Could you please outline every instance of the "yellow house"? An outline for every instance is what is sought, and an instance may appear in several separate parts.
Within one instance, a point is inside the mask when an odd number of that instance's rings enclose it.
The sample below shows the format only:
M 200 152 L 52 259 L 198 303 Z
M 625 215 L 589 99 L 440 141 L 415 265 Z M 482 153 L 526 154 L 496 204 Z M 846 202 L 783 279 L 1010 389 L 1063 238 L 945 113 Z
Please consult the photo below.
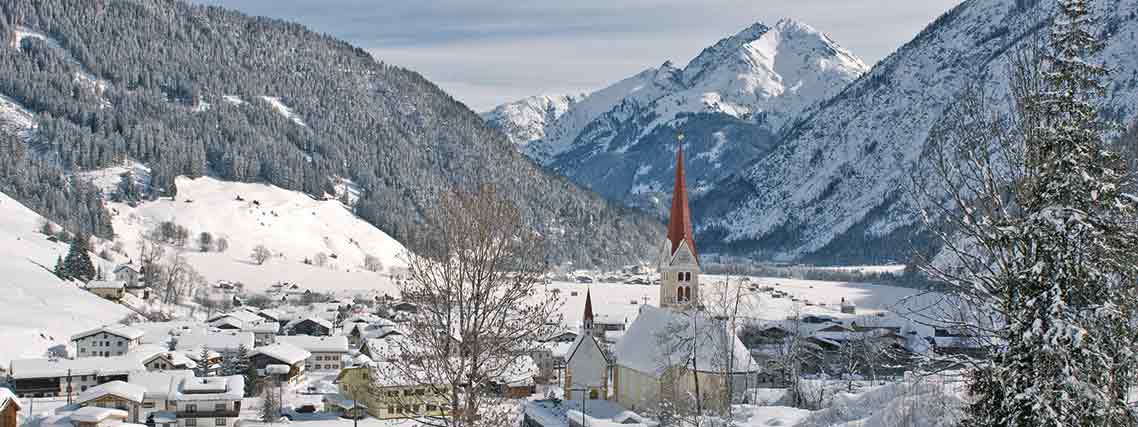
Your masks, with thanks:
M 368 413 L 379 419 L 391 419 L 412 418 L 428 416 L 439 417 L 446 415 L 445 408 L 447 404 L 448 387 L 443 385 L 432 386 L 421 384 L 413 384 L 403 378 L 396 368 L 388 366 L 389 362 L 370 363 L 342 369 L 336 381 L 339 386 L 340 394 L 366 406 Z

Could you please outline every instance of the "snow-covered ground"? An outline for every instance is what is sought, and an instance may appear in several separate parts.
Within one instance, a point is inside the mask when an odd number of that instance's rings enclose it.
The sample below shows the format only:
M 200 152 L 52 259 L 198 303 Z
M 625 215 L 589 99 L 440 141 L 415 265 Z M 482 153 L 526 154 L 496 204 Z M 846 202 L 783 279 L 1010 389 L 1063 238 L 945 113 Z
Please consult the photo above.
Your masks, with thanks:
M 0 341 L 7 344 L 0 347 L 0 369 L 6 369 L 11 359 L 42 357 L 50 347 L 69 344 L 70 335 L 103 325 L 116 322 L 132 314 L 126 307 L 103 299 L 82 289 L 75 283 L 61 281 L 50 272 L 58 257 L 66 255 L 68 246 L 63 243 L 52 242 L 38 232 L 41 217 L 6 195 L 0 193 L 0 289 L 4 290 L 0 302 Z
M 940 295 L 914 289 L 869 283 L 837 282 L 775 278 L 747 277 L 731 276 L 731 288 L 726 287 L 726 276 L 702 275 L 701 279 L 701 291 L 710 306 L 727 289 L 732 297 L 741 288 L 740 316 L 765 321 L 783 320 L 790 316 L 823 315 L 842 320 L 853 320 L 864 325 L 878 324 L 893 326 L 905 326 L 909 323 L 904 316 L 918 310 L 931 310 L 941 303 Z M 630 323 L 637 315 L 641 304 L 658 305 L 659 291 L 658 285 L 640 285 L 605 283 L 584 284 L 565 282 L 554 282 L 548 287 L 557 290 L 564 303 L 562 307 L 563 321 L 567 327 L 575 327 L 580 324 L 587 290 L 592 293 L 595 314 L 612 320 Z M 856 305 L 856 314 L 844 314 L 839 309 L 843 299 Z M 751 291 L 752 285 L 757 288 L 767 287 L 786 293 L 787 297 L 775 298 L 771 292 Z M 924 335 L 932 335 L 931 327 L 916 324 L 910 325 Z
M 295 283 L 314 291 L 338 291 L 387 289 L 392 284 L 386 275 L 367 271 L 363 267 L 365 255 L 377 256 L 385 268 L 402 265 L 403 246 L 385 233 L 353 214 L 337 200 L 316 200 L 304 194 L 265 184 L 228 182 L 208 177 L 193 179 L 179 177 L 176 182 L 178 193 L 175 200 L 165 198 L 140 204 L 134 207 L 124 203 L 109 203 L 117 240 L 122 242 L 128 254 L 136 256 L 140 234 L 165 221 L 172 221 L 187 228 L 193 241 L 202 232 L 209 232 L 216 238 L 226 238 L 230 247 L 224 252 L 197 252 L 197 244 L 187 243 L 184 254 L 191 264 L 210 281 L 226 280 L 244 283 L 249 291 L 264 290 L 277 281 Z M 250 258 L 253 247 L 265 245 L 274 255 L 263 265 L 256 265 Z M 329 259 L 325 266 L 307 265 L 302 262 L 306 259 L 314 260 L 318 253 L 325 253 Z M 106 178 L 107 183 L 118 178 Z
M 301 117 L 293 111 L 293 109 L 287 105 L 278 97 L 262 96 L 261 98 L 270 104 L 277 112 L 301 126 L 307 126 Z
M 35 125 L 34 114 L 14 100 L 4 95 L 0 95 L 0 131 L 9 132 L 26 138 L 27 134 Z

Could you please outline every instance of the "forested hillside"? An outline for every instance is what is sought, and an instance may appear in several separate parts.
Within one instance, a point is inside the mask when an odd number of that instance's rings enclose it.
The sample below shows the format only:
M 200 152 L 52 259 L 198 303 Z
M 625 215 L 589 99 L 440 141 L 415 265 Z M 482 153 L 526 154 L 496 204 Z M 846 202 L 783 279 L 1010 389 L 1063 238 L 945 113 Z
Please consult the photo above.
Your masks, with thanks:
M 653 254 L 660 224 L 648 217 L 611 205 L 559 178 L 548 176 L 519 154 L 500 132 L 490 128 L 475 114 L 415 72 L 379 62 L 362 50 L 288 22 L 247 16 L 221 8 L 197 6 L 166 0 L 1 0 L 0 32 L 5 42 L 0 51 L 0 94 L 34 118 L 28 130 L 9 124 L 0 140 L 0 189 L 68 226 L 106 237 L 113 233 L 93 187 L 67 177 L 74 171 L 114 166 L 127 158 L 150 165 L 156 195 L 174 194 L 174 177 L 212 174 L 226 180 L 263 181 L 319 197 L 333 193 L 334 178 L 349 178 L 365 191 L 355 206 L 356 213 L 414 249 L 424 235 L 422 215 L 442 190 L 493 181 L 514 197 L 537 229 L 552 239 L 554 260 L 589 264 L 626 262 Z

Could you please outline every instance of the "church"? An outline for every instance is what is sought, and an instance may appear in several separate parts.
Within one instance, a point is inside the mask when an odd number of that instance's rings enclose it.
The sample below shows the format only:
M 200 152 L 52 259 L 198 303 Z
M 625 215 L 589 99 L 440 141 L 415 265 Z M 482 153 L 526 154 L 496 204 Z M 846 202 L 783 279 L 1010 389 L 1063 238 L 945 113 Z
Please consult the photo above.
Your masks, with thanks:
M 666 239 L 663 243 L 658 268 L 660 274 L 659 307 L 645 305 L 613 350 L 612 387 L 615 400 L 620 405 L 632 410 L 647 409 L 662 399 L 683 406 L 687 396 L 696 396 L 697 383 L 704 408 L 721 407 L 730 403 L 729 392 L 733 397 L 742 395 L 747 384 L 753 384 L 760 370 L 747 349 L 723 320 L 718 320 L 704 312 L 700 300 L 700 265 L 694 237 L 684 175 L 682 139 L 676 153 L 676 172 Z

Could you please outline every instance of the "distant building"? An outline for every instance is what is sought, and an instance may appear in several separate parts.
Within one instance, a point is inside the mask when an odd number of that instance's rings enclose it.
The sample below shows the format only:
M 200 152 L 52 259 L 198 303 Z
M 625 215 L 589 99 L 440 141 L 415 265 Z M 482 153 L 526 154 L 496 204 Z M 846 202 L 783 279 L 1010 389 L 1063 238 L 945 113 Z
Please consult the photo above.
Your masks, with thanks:
M 256 348 L 250 358 L 251 365 L 263 376 L 275 376 L 284 382 L 291 383 L 298 383 L 304 379 L 306 362 L 311 355 L 308 351 L 285 343 L 277 343 L 270 345 Z
M 117 301 L 122 299 L 125 293 L 125 284 L 120 281 L 91 281 L 86 284 L 85 287 L 88 291 L 108 300 Z
M 145 335 L 143 331 L 124 325 L 108 325 L 79 333 L 72 336 L 71 340 L 75 346 L 78 357 L 99 357 L 120 356 L 128 353 L 141 344 L 141 338 Z
M 325 319 L 311 316 L 291 321 L 284 327 L 285 332 L 290 335 L 328 336 L 332 334 L 333 323 Z
M 57 359 L 19 359 L 10 362 L 11 369 L 9 375 L 14 392 L 20 397 L 46 397 L 65 396 L 69 393 L 75 395 L 100 384 L 117 380 L 125 381 L 130 372 L 145 370 L 135 354 L 101 358 Z
M 145 418 L 140 418 L 145 389 L 144 387 L 119 380 L 116 380 L 93 387 L 81 393 L 76 402 L 82 407 L 91 407 L 123 410 L 128 414 L 126 421 L 137 423 L 145 421 Z
M 564 395 L 566 399 L 582 399 L 584 395 L 591 399 L 608 399 L 608 379 L 609 361 L 607 356 L 597 340 L 597 334 L 604 332 L 595 326 L 594 321 L 595 317 L 592 308 L 591 291 L 587 290 L 580 333 L 569 348 L 565 363 Z
M 388 362 L 373 362 L 343 369 L 336 380 L 340 390 L 340 394 L 360 403 L 367 408 L 367 412 L 378 419 L 390 419 L 413 418 L 424 416 L 442 416 L 446 414 L 447 396 L 449 389 L 446 385 L 431 385 L 419 384 L 400 375 L 398 368 L 390 366 Z
M 318 337 L 302 335 L 294 336 L 280 336 L 276 338 L 277 342 L 291 345 L 309 352 L 310 356 L 305 361 L 305 369 L 311 371 L 340 371 L 343 366 L 343 358 L 349 353 L 349 341 L 347 336 L 324 336 Z

